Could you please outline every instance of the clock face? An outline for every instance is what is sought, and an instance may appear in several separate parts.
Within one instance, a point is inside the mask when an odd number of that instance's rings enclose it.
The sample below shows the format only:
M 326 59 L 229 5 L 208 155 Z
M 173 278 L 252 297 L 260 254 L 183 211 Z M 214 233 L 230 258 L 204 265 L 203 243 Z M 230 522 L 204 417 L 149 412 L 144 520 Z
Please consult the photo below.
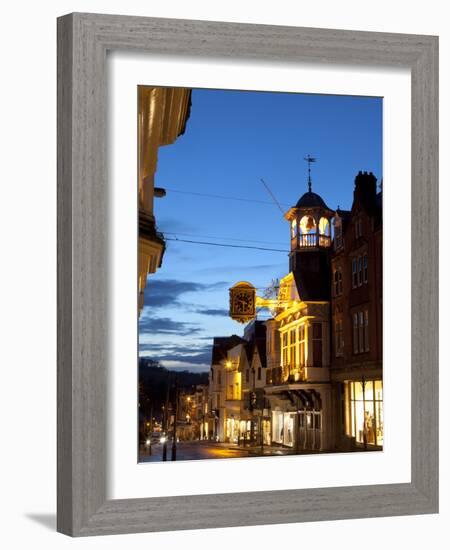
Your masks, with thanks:
M 253 312 L 254 306 L 253 293 L 246 291 L 239 291 L 234 295 L 233 300 L 233 309 L 235 313 L 242 314 L 248 314 Z
M 248 284 L 245 286 L 241 285 L 233 287 L 230 291 L 230 316 L 236 321 L 245 323 L 254 318 L 256 313 L 255 308 L 255 288 Z

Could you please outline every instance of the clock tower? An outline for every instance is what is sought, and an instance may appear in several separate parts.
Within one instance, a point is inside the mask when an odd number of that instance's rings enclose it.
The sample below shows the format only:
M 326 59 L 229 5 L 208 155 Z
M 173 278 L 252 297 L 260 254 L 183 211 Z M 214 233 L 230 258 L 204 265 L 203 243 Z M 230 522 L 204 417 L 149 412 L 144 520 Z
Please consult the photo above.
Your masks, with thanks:
M 294 275 L 302 300 L 329 300 L 330 290 L 330 266 L 331 232 L 331 220 L 335 212 L 329 208 L 319 194 L 313 192 L 310 171 L 310 163 L 316 160 L 309 156 L 305 159 L 308 163 L 308 191 L 301 196 L 295 206 L 291 207 L 284 216 L 290 226 L 290 240 L 289 269 Z

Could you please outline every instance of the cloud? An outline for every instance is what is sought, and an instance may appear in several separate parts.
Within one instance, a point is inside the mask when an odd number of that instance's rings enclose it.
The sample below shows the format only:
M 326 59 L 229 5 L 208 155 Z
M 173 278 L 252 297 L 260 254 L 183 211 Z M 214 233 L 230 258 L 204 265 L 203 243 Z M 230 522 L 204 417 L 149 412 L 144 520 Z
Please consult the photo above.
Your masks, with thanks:
M 213 290 L 222 288 L 227 286 L 228 282 L 220 281 L 213 283 L 203 283 L 188 281 L 184 281 L 173 279 L 157 279 L 149 278 L 147 286 L 145 290 L 144 299 L 144 306 L 148 306 L 154 308 L 160 308 L 178 304 L 181 296 L 188 293 Z
M 193 323 L 176 321 L 166 317 L 152 317 L 144 316 L 140 318 L 139 327 L 139 333 L 142 334 L 148 333 L 152 335 L 159 334 L 164 334 L 180 336 L 184 336 L 193 335 L 203 331 Z
M 198 307 L 194 309 L 195 313 L 211 316 L 219 316 L 228 317 L 229 313 L 230 312 L 226 309 L 222 308 L 214 308 Z
M 149 352 L 163 356 L 190 354 L 199 354 L 205 352 L 210 351 L 213 343 L 213 337 L 196 337 L 196 339 L 203 340 L 208 340 L 210 344 L 195 344 L 161 343 L 145 342 L 140 344 L 140 351 Z
M 179 371 L 183 371 L 187 370 L 192 372 L 193 371 L 202 371 L 207 372 L 210 368 L 210 363 L 200 364 L 193 364 L 188 362 L 182 361 L 165 361 L 161 364 L 167 369 Z
M 162 232 L 190 232 L 195 231 L 196 227 L 186 223 L 186 219 L 182 219 L 174 217 L 169 217 L 159 216 L 157 222 L 158 230 Z
M 212 341 L 210 345 L 185 345 L 169 344 L 165 346 L 162 344 L 144 344 L 140 345 L 139 355 L 142 357 L 147 356 L 159 362 L 164 367 L 173 369 L 204 370 L 208 370 L 210 366 L 211 360 L 212 346 Z

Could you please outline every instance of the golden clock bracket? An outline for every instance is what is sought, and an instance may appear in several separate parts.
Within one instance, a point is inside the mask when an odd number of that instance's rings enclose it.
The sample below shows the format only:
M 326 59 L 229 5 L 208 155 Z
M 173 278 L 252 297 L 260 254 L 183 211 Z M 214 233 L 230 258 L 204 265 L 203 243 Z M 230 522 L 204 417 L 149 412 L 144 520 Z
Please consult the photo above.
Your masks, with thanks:
M 266 308 L 274 310 L 280 307 L 282 301 L 279 296 L 275 298 L 264 298 L 256 295 L 256 288 L 250 283 L 246 281 L 240 281 L 231 287 L 229 290 L 230 297 L 229 302 L 229 314 L 232 319 L 240 323 L 246 323 L 256 318 L 257 309 Z

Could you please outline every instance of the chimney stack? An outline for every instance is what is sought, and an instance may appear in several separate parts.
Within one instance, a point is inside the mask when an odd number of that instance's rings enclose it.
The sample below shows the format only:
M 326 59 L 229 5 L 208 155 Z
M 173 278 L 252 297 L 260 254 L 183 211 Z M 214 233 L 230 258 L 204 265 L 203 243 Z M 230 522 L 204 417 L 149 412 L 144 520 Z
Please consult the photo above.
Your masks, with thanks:
M 355 179 L 354 198 L 355 202 L 358 198 L 364 206 L 370 208 L 371 205 L 373 205 L 376 198 L 377 186 L 376 188 L 377 179 L 372 172 L 365 172 L 359 171 Z

